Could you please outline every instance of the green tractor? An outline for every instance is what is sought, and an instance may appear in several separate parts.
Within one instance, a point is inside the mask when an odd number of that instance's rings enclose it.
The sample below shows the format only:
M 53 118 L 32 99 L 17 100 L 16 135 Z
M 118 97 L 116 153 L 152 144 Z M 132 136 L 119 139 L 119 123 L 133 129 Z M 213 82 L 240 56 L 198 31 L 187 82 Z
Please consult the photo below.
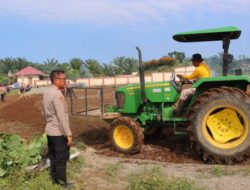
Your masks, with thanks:
M 228 53 L 230 41 L 239 38 L 241 30 L 236 27 L 221 28 L 195 31 L 191 32 L 179 33 L 173 36 L 176 41 L 183 42 L 222 41 L 224 50 L 223 59 L 223 76 L 219 77 L 202 78 L 191 85 L 196 89 L 195 93 L 190 100 L 188 100 L 182 117 L 177 117 L 174 112 L 173 107 L 174 103 L 178 101 L 182 87 L 185 81 L 176 82 L 175 77 L 170 81 L 166 82 L 161 82 L 145 83 L 141 52 L 138 46 L 139 63 L 140 84 L 132 84 L 117 88 L 116 92 L 117 106 L 108 107 L 106 115 L 110 115 L 105 119 L 111 119 L 110 114 L 114 113 L 112 119 L 110 134 L 111 141 L 115 150 L 125 154 L 130 154 L 138 152 L 143 144 L 144 136 L 156 133 L 162 126 L 173 127 L 175 134 L 187 134 L 192 146 L 198 153 L 204 161 L 212 161 L 212 163 L 222 163 L 231 164 L 245 160 L 250 155 L 250 98 L 247 94 L 247 89 L 250 82 L 250 78 L 244 75 L 228 76 L 228 65 L 232 60 L 232 56 Z M 182 126 L 182 130 L 176 130 Z

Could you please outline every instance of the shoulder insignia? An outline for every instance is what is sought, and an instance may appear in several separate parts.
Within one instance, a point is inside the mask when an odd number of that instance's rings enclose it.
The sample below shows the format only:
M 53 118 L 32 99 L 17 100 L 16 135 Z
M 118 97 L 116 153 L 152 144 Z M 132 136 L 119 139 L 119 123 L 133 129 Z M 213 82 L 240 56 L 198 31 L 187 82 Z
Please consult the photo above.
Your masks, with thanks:
M 60 96 L 60 101 L 64 101 L 64 97 L 62 96 Z

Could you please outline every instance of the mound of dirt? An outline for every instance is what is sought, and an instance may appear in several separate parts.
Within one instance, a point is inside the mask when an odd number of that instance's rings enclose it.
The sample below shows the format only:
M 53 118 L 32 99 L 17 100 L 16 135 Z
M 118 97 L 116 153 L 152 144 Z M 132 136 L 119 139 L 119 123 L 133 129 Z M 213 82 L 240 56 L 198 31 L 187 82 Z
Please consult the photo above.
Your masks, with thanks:
M 41 108 L 42 110 L 41 104 L 42 96 L 40 95 L 35 95 L 25 98 L 20 98 L 16 101 L 15 101 L 11 104 L 1 109 L 1 120 L 11 122 L 17 121 L 20 122 L 27 124 L 33 123 L 37 124 L 41 124 L 44 123 L 44 120 L 41 113 Z

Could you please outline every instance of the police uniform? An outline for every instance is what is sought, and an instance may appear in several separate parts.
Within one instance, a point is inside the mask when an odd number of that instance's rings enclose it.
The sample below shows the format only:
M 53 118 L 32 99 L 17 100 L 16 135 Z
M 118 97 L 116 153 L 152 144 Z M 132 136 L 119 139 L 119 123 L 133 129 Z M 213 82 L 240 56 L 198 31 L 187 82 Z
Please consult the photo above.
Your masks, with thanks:
M 51 175 L 54 182 L 59 183 L 66 183 L 66 164 L 69 157 L 69 147 L 67 144 L 67 136 L 73 136 L 69 126 L 69 119 L 66 102 L 61 90 L 59 90 L 56 86 L 52 85 L 48 91 L 43 95 L 43 114 L 46 120 L 46 126 L 45 131 L 47 136 L 48 142 L 49 156 L 51 164 Z

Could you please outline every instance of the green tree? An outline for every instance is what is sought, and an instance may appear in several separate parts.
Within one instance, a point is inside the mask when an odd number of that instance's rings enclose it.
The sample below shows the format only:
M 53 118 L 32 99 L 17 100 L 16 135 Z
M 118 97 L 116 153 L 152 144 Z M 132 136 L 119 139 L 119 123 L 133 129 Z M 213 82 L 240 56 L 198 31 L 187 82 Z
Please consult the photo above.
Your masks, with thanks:
M 18 71 L 30 65 L 30 63 L 27 59 L 19 57 L 15 59 L 15 63 L 16 61 L 15 66 L 15 67 Z
M 44 63 L 44 65 L 51 65 L 55 66 L 60 63 L 58 62 L 59 61 L 53 58 L 52 59 L 48 59 L 42 63 Z
M 241 69 L 243 72 L 243 74 L 248 74 L 249 76 L 250 72 L 250 58 L 249 58 L 244 55 L 241 55 L 237 58 L 239 59 L 234 59 L 232 63 L 230 65 L 229 71 L 232 73 L 234 73 L 235 69 Z
M 179 63 L 183 63 L 183 61 L 184 61 L 186 57 L 184 52 L 173 51 L 173 52 L 168 53 L 169 56 L 176 59 L 176 61 L 177 59 Z
M 7 74 L 1 74 L 0 72 L 0 85 L 3 85 L 1 84 L 6 85 L 8 84 L 8 78 Z
M 128 66 L 128 70 L 127 70 L 130 75 L 132 72 L 137 72 L 139 67 L 139 63 L 138 60 L 131 57 L 127 58 L 126 59 Z
M 71 70 L 72 70 L 70 65 L 68 64 L 70 63 L 62 63 L 57 65 L 58 69 L 62 70 L 62 72 L 63 70 L 67 78 L 70 78 L 71 76 Z
M 49 74 L 52 70 L 59 69 L 59 65 L 58 67 L 59 63 L 58 60 L 57 60 L 53 58 L 51 59 L 47 59 L 47 60 L 43 62 L 43 66 L 42 69 L 44 72 Z
M 81 67 L 84 63 L 84 61 L 79 58 L 74 58 L 70 60 L 69 63 L 71 67 L 73 70 L 77 70 L 80 71 Z
M 114 76 L 116 73 L 116 68 L 111 64 L 103 64 L 103 72 L 105 76 Z
M 99 76 L 103 76 L 103 67 L 97 60 L 93 59 L 88 59 L 86 60 L 85 61 L 85 65 L 88 70 L 92 75 L 96 77 L 97 75 L 97 77 Z
M 111 63 L 116 67 L 117 74 L 120 74 L 119 72 L 121 72 L 121 74 L 127 74 L 131 74 L 133 72 L 137 72 L 138 70 L 138 61 L 136 59 L 132 58 L 127 58 L 123 56 L 119 57 L 117 57 L 113 59 Z
M 83 64 L 80 69 L 80 77 L 88 78 L 92 78 L 93 76 L 92 72 L 91 74 L 90 72 L 88 68 L 87 68 L 85 64 Z
M 209 65 L 212 71 L 213 70 L 216 74 L 221 75 L 222 71 L 223 59 L 223 53 L 218 53 L 217 55 L 211 56 L 210 57 L 206 59 L 206 61 Z
M 0 72 L 3 73 L 7 74 L 9 71 L 16 71 L 16 67 L 15 63 L 16 65 L 16 60 L 10 57 L 6 57 L 8 58 L 1 59 L 0 62 Z

